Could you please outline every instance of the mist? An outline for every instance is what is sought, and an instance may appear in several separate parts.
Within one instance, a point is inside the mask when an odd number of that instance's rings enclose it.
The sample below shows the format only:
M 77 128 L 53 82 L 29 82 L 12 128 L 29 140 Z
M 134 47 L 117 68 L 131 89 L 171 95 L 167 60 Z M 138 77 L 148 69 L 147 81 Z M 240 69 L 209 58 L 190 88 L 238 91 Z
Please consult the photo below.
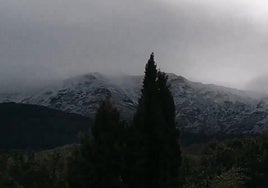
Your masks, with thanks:
M 218 0 L 217 2 L 210 0 L 199 1 L 195 0 L 139 0 L 135 1 L 125 0 L 114 0 L 108 1 L 98 0 L 39 0 L 0 0 L 0 92 L 14 91 L 46 84 L 78 75 L 93 72 L 99 72 L 107 74 L 127 74 L 138 75 L 143 74 L 145 64 L 151 52 L 155 53 L 156 62 L 161 70 L 184 76 L 190 80 L 208 83 L 212 83 L 240 89 L 267 90 L 266 84 L 256 78 L 261 77 L 266 79 L 268 74 L 268 3 L 260 0 Z

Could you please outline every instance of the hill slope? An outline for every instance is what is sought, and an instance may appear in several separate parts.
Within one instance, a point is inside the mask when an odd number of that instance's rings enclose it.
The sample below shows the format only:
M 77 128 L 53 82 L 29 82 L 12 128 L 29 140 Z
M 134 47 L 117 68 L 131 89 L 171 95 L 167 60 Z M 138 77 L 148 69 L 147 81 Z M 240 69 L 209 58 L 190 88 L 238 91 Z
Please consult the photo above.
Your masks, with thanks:
M 0 149 L 43 149 L 52 148 L 57 146 L 61 146 L 66 144 L 78 142 L 79 141 L 78 136 L 80 132 L 85 132 L 89 131 L 91 123 L 90 119 L 79 115 L 62 112 L 57 110 L 51 109 L 45 107 L 34 105 L 21 104 L 9 103 L 2 103 L 0 106 Z

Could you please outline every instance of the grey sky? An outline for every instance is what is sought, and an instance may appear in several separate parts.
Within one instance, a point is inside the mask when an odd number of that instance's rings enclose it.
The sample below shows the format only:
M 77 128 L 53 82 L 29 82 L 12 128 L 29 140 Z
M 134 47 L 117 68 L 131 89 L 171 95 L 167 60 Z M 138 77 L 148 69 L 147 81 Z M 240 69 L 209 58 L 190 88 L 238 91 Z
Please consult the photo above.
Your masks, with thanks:
M 153 50 L 156 55 L 156 61 L 162 70 L 175 73 L 186 77 L 192 80 L 208 83 L 212 83 L 239 88 L 246 88 L 261 82 L 261 88 L 265 87 L 268 70 L 268 2 L 260 0 L 113 0 L 0 0 L 0 91 L 5 91 L 11 89 L 68 77 L 80 74 L 99 71 L 104 72 L 135 74 L 142 74 L 148 57 Z

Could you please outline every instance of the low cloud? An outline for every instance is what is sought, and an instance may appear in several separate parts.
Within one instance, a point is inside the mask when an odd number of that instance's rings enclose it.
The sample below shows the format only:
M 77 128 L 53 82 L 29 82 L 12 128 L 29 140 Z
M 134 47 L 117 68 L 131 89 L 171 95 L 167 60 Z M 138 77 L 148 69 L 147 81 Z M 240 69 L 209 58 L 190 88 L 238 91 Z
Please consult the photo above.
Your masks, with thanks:
M 157 64 L 162 70 L 175 73 L 197 81 L 220 84 L 238 88 L 246 88 L 249 82 L 260 75 L 268 74 L 267 60 L 268 38 L 267 20 L 268 16 L 265 12 L 265 1 L 248 1 L 234 0 L 220 1 L 205 0 L 201 2 L 196 0 L 163 1 L 157 0 L 134 1 L 126 0 L 113 0 L 109 1 L 97 0 L 88 1 L 84 0 L 43 0 L 39 1 L 31 0 L 16 0 L 10 1 L 0 0 L 0 91 L 14 90 L 66 78 L 80 74 L 91 72 L 143 74 L 144 65 L 150 53 L 155 51 Z

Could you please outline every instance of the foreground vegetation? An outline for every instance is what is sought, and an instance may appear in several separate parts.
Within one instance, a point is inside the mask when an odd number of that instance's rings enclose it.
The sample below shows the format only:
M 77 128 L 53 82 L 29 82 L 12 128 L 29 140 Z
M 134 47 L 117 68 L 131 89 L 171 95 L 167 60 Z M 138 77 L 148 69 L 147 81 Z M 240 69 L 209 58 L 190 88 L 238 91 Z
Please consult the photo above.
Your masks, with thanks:
M 208 144 L 203 151 L 199 154 L 184 153 L 183 156 L 182 164 L 178 178 L 182 185 L 178 187 L 191 188 L 189 187 L 233 188 L 246 187 L 263 188 L 268 186 L 268 132 L 261 135 L 249 138 L 233 139 L 222 142 Z M 74 145 L 56 149 L 33 153 L 28 153 L 24 151 L 16 151 L 0 154 L 0 188 L 19 188 L 23 187 L 32 188 L 69 188 L 72 182 L 79 173 L 74 171 L 74 155 L 79 155 L 82 145 Z

